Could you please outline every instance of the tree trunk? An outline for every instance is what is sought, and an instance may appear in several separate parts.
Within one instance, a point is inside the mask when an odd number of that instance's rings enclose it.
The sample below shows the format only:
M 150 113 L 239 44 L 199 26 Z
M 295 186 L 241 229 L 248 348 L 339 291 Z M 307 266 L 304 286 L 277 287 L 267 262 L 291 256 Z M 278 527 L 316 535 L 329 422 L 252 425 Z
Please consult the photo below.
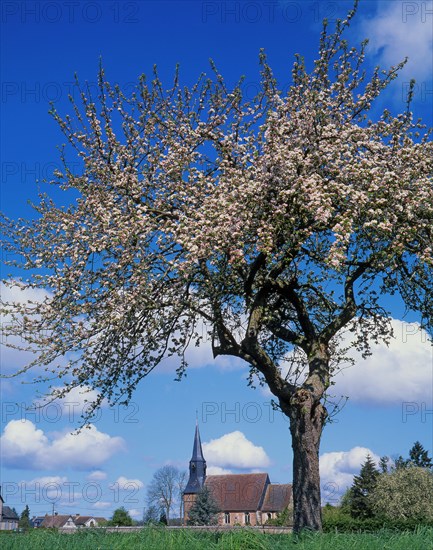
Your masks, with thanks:
M 290 419 L 290 429 L 292 437 L 293 458 L 293 478 L 294 532 L 298 533 L 304 529 L 322 530 L 320 481 L 319 466 L 319 450 L 322 431 L 327 415 L 327 411 L 321 403 L 314 400 L 311 392 L 305 389 L 299 389 L 291 400 L 290 407 L 283 407 Z

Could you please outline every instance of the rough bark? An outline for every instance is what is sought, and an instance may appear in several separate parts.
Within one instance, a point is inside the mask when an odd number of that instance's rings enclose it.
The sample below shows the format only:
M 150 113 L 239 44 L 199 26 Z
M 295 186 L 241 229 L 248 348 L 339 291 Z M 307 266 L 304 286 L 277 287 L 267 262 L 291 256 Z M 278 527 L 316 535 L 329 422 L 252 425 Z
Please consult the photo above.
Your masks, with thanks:
M 322 431 L 327 415 L 326 408 L 315 399 L 311 391 L 304 389 L 300 389 L 291 400 L 290 404 L 283 405 L 283 410 L 290 419 L 290 429 L 292 438 L 293 458 L 293 493 L 294 515 L 294 532 L 298 533 L 306 528 L 320 531 L 322 528 L 321 507 L 320 475 L 319 470 L 319 450 Z

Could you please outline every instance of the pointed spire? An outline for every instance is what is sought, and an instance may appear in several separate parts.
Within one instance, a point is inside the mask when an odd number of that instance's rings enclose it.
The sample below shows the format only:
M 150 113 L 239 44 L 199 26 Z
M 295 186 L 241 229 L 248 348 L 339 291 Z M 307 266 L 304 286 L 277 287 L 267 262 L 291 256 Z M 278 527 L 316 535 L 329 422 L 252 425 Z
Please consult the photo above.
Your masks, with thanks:
M 205 462 L 205 460 L 203 454 L 200 436 L 198 424 L 198 422 L 197 421 L 196 426 L 194 441 L 192 459 L 190 460 L 195 461 L 201 461 Z
M 189 466 L 189 479 L 186 487 L 183 493 L 190 494 L 195 494 L 201 491 L 204 484 L 206 476 L 206 462 L 203 455 L 198 423 L 198 415 L 196 415 L 196 427 L 192 455 Z

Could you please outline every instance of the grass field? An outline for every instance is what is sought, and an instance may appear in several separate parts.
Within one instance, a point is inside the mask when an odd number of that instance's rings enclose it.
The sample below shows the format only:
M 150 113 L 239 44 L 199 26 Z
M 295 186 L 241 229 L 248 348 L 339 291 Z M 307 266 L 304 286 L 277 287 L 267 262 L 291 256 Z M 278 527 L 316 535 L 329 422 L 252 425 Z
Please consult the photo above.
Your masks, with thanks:
M 0 532 L 0 549 L 5 550 L 126 550 L 211 550 L 215 549 L 234 550 L 274 550 L 285 549 L 310 550 L 433 550 L 433 528 L 419 528 L 413 532 L 398 533 L 384 530 L 373 534 L 364 533 L 354 534 L 306 534 L 297 539 L 291 535 L 273 535 L 243 530 L 220 533 L 202 532 L 195 532 L 187 530 L 168 530 L 153 528 L 148 528 L 132 533 L 110 533 L 88 530 L 73 534 L 63 534 L 42 530 L 35 530 L 25 533 Z

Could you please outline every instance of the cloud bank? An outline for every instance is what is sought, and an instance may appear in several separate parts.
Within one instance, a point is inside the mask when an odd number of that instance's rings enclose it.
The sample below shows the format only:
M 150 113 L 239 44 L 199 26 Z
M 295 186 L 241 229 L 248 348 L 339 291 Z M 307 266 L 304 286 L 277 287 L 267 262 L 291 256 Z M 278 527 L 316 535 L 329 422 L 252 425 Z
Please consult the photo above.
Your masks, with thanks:
M 239 431 L 235 431 L 224 435 L 207 443 L 203 443 L 203 451 L 210 468 L 219 468 L 220 470 L 214 470 L 215 473 L 227 473 L 231 468 L 238 469 L 256 469 L 265 468 L 270 465 L 270 460 L 262 446 L 257 446 L 247 439 L 243 433 Z
M 2 452 L 2 459 L 4 466 L 14 468 L 49 470 L 64 467 L 81 470 L 92 469 L 101 465 L 118 452 L 125 448 L 125 441 L 120 437 L 113 437 L 100 431 L 93 425 L 77 434 L 66 433 L 56 434 L 50 438 L 45 433 L 29 420 L 11 420 L 5 427 L 3 434 L 0 439 L 0 445 Z

